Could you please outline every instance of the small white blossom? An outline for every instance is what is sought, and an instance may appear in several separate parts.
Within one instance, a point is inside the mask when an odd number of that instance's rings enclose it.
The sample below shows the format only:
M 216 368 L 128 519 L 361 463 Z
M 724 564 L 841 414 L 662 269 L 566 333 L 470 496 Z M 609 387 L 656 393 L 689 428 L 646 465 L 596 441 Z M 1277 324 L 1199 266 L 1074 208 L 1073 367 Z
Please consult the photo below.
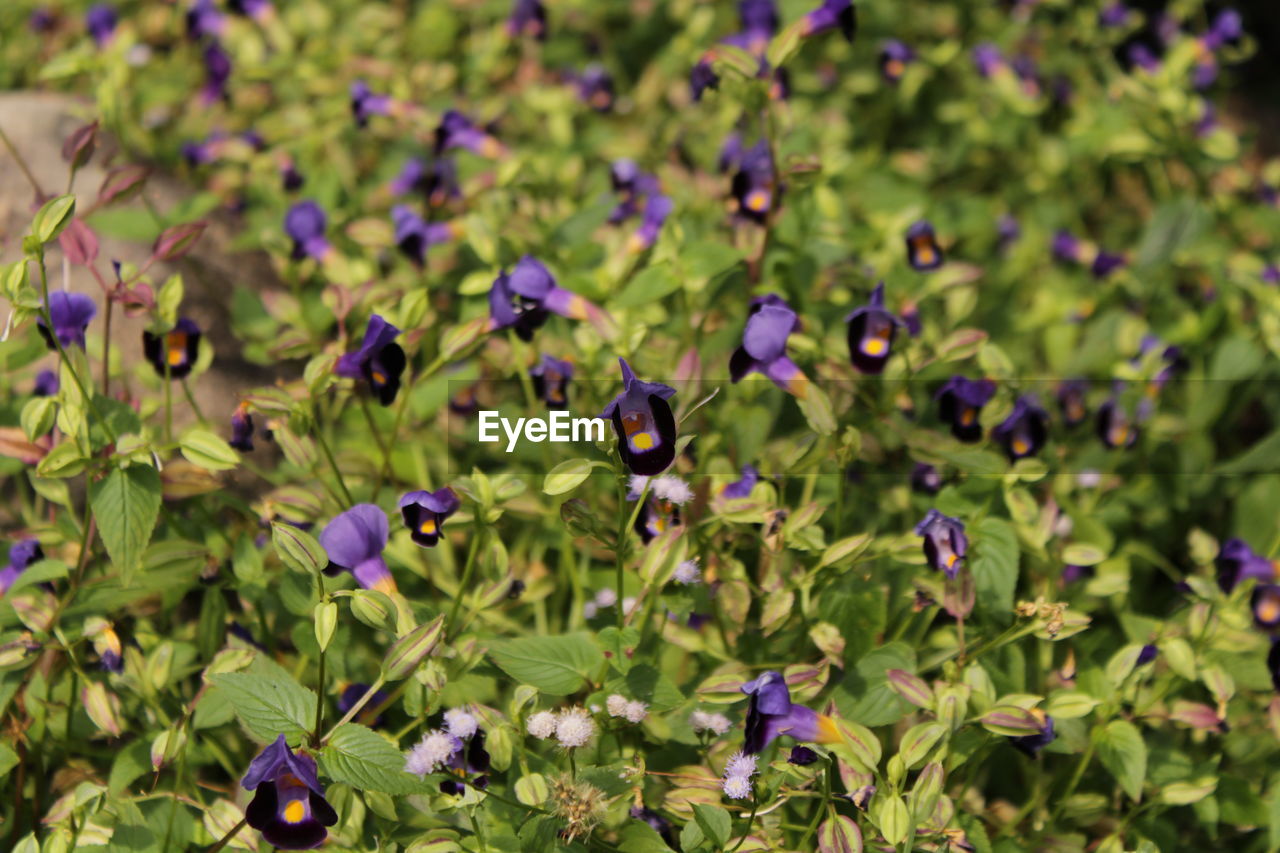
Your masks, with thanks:
M 723 790 L 726 796 L 733 799 L 747 799 L 751 794 L 751 783 L 749 777 L 743 776 L 728 776 L 723 780 L 722 785 Z
M 725 767 L 725 776 L 741 776 L 750 777 L 756 773 L 757 765 L 757 759 L 755 755 L 749 755 L 739 751 L 730 758 Z
M 644 492 L 646 486 L 651 479 L 646 475 L 632 474 L 628 483 L 629 488 L 627 496 L 628 500 L 637 500 Z
M 611 588 L 603 588 L 596 593 L 595 600 L 595 604 L 601 609 L 613 607 L 617 602 L 617 593 Z
M 461 747 L 461 742 L 455 737 L 441 730 L 430 730 L 419 743 L 410 750 L 406 757 L 405 768 L 407 772 L 423 777 L 446 765 L 448 761 Z
M 1080 487 L 1085 488 L 1096 488 L 1102 482 L 1102 476 L 1100 472 L 1091 469 L 1082 471 L 1077 476 L 1077 482 Z
M 557 724 L 557 716 L 551 711 L 541 711 L 533 714 L 527 720 L 526 727 L 529 734 L 535 737 L 544 739 L 555 735 Z
M 637 598 L 633 596 L 628 596 L 622 600 L 622 608 L 625 614 L 629 615 L 636 609 L 638 602 Z
M 1053 531 L 1056 536 L 1064 539 L 1070 536 L 1074 527 L 1073 519 L 1068 514 L 1062 513 L 1055 521 L 1053 527 Z
M 598 614 L 598 605 L 593 601 L 589 601 L 584 604 L 583 609 L 584 618 L 588 620 L 594 619 Z
M 693 499 L 693 491 L 682 479 L 674 475 L 663 475 L 651 481 L 651 492 L 658 498 L 680 506 Z
M 478 728 L 478 723 L 475 717 L 464 709 L 457 708 L 446 711 L 443 715 L 447 732 L 457 738 L 466 739 L 474 735 Z
M 679 583 L 687 585 L 699 584 L 701 577 L 701 573 L 698 564 L 698 559 L 695 558 L 679 563 L 673 573 L 673 579 Z
M 637 724 L 643 721 L 647 716 L 647 704 L 636 700 L 626 702 L 622 715 L 631 723 Z
M 690 718 L 690 724 L 695 731 L 710 731 L 717 735 L 724 735 L 731 727 L 731 722 L 725 715 L 715 712 L 707 712 L 698 710 L 691 713 Z
M 606 701 L 606 705 L 608 712 L 611 717 L 620 717 L 624 715 L 628 700 L 623 696 L 619 694 L 611 694 Z
M 561 746 L 568 748 L 580 747 L 588 743 L 595 734 L 596 728 L 594 721 L 586 710 L 581 708 L 574 708 L 569 710 L 562 712 L 557 720 L 555 735 Z

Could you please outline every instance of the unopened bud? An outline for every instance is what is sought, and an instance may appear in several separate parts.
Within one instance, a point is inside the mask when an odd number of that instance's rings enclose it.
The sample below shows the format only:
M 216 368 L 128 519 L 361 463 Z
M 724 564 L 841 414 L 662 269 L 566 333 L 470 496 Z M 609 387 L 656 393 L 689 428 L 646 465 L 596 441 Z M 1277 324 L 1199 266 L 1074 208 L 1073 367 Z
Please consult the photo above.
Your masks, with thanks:
M 444 616 L 440 615 L 430 622 L 414 629 L 397 640 L 388 651 L 382 666 L 382 673 L 385 680 L 389 682 L 403 679 L 413 673 L 419 665 L 436 647 L 442 638 L 444 627 Z

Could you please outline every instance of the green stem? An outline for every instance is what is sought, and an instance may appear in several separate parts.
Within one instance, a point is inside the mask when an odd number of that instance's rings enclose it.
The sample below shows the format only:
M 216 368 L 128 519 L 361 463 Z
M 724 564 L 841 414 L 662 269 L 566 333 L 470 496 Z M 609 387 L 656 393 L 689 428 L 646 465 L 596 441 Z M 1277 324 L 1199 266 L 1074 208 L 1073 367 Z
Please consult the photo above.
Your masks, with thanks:
M 213 845 L 207 849 L 206 853 L 217 853 L 225 847 L 247 824 L 247 818 L 243 818 L 218 841 Z
M 740 848 L 749 836 L 758 811 L 759 799 L 753 791 L 752 800 L 752 808 L 749 816 L 748 823 L 737 843 L 727 853 L 733 853 Z
M 104 326 L 102 350 L 101 383 L 103 389 L 102 393 L 104 397 L 109 397 L 110 379 L 110 342 L 113 310 L 114 300 L 107 296 L 104 313 Z
M 380 674 L 374 684 L 370 686 L 355 704 L 348 711 L 341 720 L 330 729 L 321 739 L 321 743 L 327 741 L 337 729 L 349 722 L 355 717 L 385 684 L 385 678 Z
M 322 429 L 318 428 L 315 431 L 317 442 L 325 456 L 345 500 L 348 508 L 354 505 L 354 501 L 347 487 L 331 450 L 325 437 Z
M 1051 815 L 1050 823 L 1056 823 L 1065 805 L 1076 789 L 1092 759 L 1095 749 L 1095 743 L 1091 737 L 1089 744 L 1077 765 L 1064 791 L 1057 799 L 1057 803 Z
M 180 380 L 184 395 L 188 403 L 196 415 L 201 425 L 207 425 L 208 422 L 192 393 L 189 386 L 188 380 L 185 377 Z
M 483 526 L 478 523 L 472 537 L 467 558 L 453 602 L 446 620 L 444 636 L 446 640 L 451 637 L 452 628 L 463 598 L 468 587 L 474 570 L 481 541 L 485 534 Z
M 166 442 L 172 442 L 172 381 L 170 365 L 166 356 L 164 363 L 164 433 Z
M 616 557 L 616 590 L 615 613 L 617 625 L 621 628 L 624 622 L 623 604 L 625 576 L 624 572 L 630 544 L 630 532 L 633 528 L 641 510 L 647 501 L 650 482 L 646 479 L 644 487 L 628 518 L 621 510 L 626 504 L 626 492 L 624 484 L 619 487 L 619 519 L 626 519 L 619 527 L 615 551 Z
M 44 194 L 38 182 L 34 176 L 25 160 L 18 151 L 1 126 L 0 129 L 0 140 L 12 156 L 35 193 L 43 199 Z

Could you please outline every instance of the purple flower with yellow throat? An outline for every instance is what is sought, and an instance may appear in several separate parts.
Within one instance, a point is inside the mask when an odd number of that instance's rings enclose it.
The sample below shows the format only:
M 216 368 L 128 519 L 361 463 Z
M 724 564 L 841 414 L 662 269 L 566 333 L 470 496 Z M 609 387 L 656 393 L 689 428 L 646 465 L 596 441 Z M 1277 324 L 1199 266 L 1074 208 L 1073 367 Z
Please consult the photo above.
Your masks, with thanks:
M 395 581 L 382 555 L 388 541 L 389 529 L 386 513 L 375 505 L 366 503 L 357 505 L 335 517 L 319 535 L 318 540 L 331 562 L 324 572 L 332 576 L 344 571 L 350 572 L 361 587 L 389 594 L 396 592 Z
M 918 271 L 930 271 L 938 268 L 944 263 L 944 255 L 938 243 L 932 224 L 926 220 L 920 220 L 910 226 L 905 236 L 905 242 L 908 261 L 912 268 Z
M 1010 459 L 1014 461 L 1034 455 L 1044 446 L 1048 433 L 1048 415 L 1035 399 L 1029 396 L 1022 396 L 1017 399 L 1009 416 L 992 430 L 992 438 L 1003 446 Z
M 1113 449 L 1127 449 L 1136 443 L 1139 433 L 1138 418 L 1129 411 L 1118 395 L 1114 394 L 1100 406 L 1097 414 L 1096 429 L 1099 437 L 1106 446 Z
M 395 341 L 401 331 L 377 314 L 371 316 L 360 348 L 354 352 L 342 354 L 334 368 L 335 375 L 355 379 L 365 379 L 383 407 L 389 405 L 396 397 L 407 361 L 404 351 Z
M 505 148 L 496 138 L 483 129 L 477 126 L 465 115 L 455 110 L 449 110 L 443 117 L 435 133 L 435 152 L 437 156 L 450 149 L 463 148 L 484 157 L 492 159 L 505 155 Z
M 779 25 L 779 17 L 774 0 L 741 0 L 739 7 L 741 31 L 722 39 L 722 43 L 731 45 L 747 52 L 758 58 L 760 62 L 760 75 L 764 76 L 770 70 L 765 58 L 768 45 Z M 712 48 L 702 56 L 691 71 L 690 80 L 691 97 L 695 102 L 700 100 L 705 90 L 718 88 L 720 79 L 711 66 L 716 57 L 716 49 Z
M 806 13 L 801 24 L 801 34 L 806 37 L 814 36 L 838 28 L 847 41 L 852 43 L 856 33 L 857 25 L 856 8 L 851 0 L 823 0 L 820 6 Z
M 767 141 L 762 139 L 753 146 L 743 151 L 738 166 L 738 170 L 732 178 L 731 192 L 734 208 L 738 214 L 760 224 L 766 224 L 775 202 L 775 193 L 781 189 L 777 186 L 773 160 Z
M 674 204 L 668 196 L 660 194 L 654 194 L 647 199 L 643 212 L 641 224 L 628 240 L 628 250 L 634 253 L 641 252 L 651 247 L 657 239 L 666 220 L 674 208 Z
M 879 375 L 892 354 L 892 346 L 899 326 L 904 325 L 901 320 L 884 308 L 884 283 L 880 282 L 871 293 L 868 303 L 852 312 L 844 319 L 847 324 L 847 341 L 853 366 L 864 374 Z
M 245 813 L 248 825 L 262 833 L 264 840 L 278 848 L 288 850 L 307 850 L 321 846 L 327 838 L 327 828 L 337 823 L 338 815 L 325 798 L 324 789 L 319 783 L 314 759 L 301 752 L 296 753 L 289 749 L 285 736 L 281 734 L 254 758 L 240 784 L 246 789 L 256 792 Z
M 1255 625 L 1261 629 L 1269 631 L 1274 631 L 1280 627 L 1280 585 L 1272 583 L 1260 583 L 1254 588 L 1251 598 L 1251 608 Z
M 1088 383 L 1079 379 L 1063 381 L 1057 389 L 1056 395 L 1060 411 L 1064 421 L 1068 427 L 1075 427 L 1087 419 L 1086 395 L 1088 388 Z
M 979 416 L 982 409 L 995 394 L 995 383 L 987 379 L 973 380 L 957 375 L 948 380 L 934 396 L 938 402 L 940 419 L 950 424 L 952 434 L 961 441 L 971 443 L 980 440 L 982 432 Z
M 254 425 L 248 401 L 241 401 L 233 412 L 231 419 L 232 437 L 228 443 L 231 447 L 244 452 L 248 452 L 254 449 L 253 441 Z
M 625 360 L 619 358 L 623 380 L 623 391 L 603 410 L 603 416 L 612 422 L 618 442 L 618 451 L 621 461 L 635 474 L 650 476 L 662 473 L 674 460 L 676 451 L 677 425 L 668 400 L 676 394 L 675 389 L 663 384 L 640 381 Z
M 525 341 L 532 341 L 533 333 L 545 323 L 551 313 L 578 320 L 589 320 L 598 327 L 606 321 L 604 311 L 581 296 L 558 286 L 555 278 L 541 262 L 529 255 L 524 255 L 509 273 L 504 270 L 495 280 L 489 294 L 490 310 L 489 331 L 512 328 L 518 337 Z
M 800 330 L 799 316 L 783 299 L 774 293 L 751 300 L 741 346 L 734 352 L 730 360 L 730 375 L 734 384 L 752 372 L 759 372 L 766 376 L 780 388 L 803 400 L 807 392 L 807 378 L 797 365 L 786 356 L 787 339 L 793 331 Z
M 968 541 L 963 523 L 958 519 L 944 515 L 936 509 L 930 509 L 924 518 L 915 527 L 915 533 L 923 539 L 923 550 L 927 563 L 934 569 L 942 572 L 949 578 L 955 578 L 962 566 L 968 549 Z
M 0 571 L 0 595 L 6 594 L 21 574 L 30 566 L 44 559 L 44 555 L 38 540 L 31 538 L 18 541 L 13 544 L 9 551 L 7 564 Z
M 54 338 L 66 349 L 72 346 L 85 347 L 85 335 L 89 324 L 96 315 L 96 305 L 92 297 L 85 294 L 56 291 L 48 294 L 48 311 L 52 324 L 53 333 L 51 334 L 43 316 L 37 317 L 37 330 L 50 350 L 56 349 Z
M 202 332 L 197 324 L 189 318 L 180 317 L 172 329 L 162 334 L 158 334 L 147 331 L 143 332 L 144 355 L 161 378 L 167 376 L 172 379 L 181 379 L 189 375 L 197 360 Z
M 284 230 L 293 243 L 291 255 L 293 260 L 299 261 L 308 257 L 322 261 L 330 252 L 332 248 L 325 237 L 327 226 L 327 214 L 315 201 L 308 199 L 297 202 L 287 211 L 284 222 Z
M 86 29 L 99 48 L 105 47 L 111 40 L 114 35 L 118 21 L 117 15 L 113 7 L 105 3 L 99 3 L 89 8 L 85 16 Z
M 899 82 L 906 71 L 907 67 L 916 60 L 916 54 L 909 46 L 900 41 L 890 39 L 882 45 L 879 57 L 879 65 L 882 78 L 888 82 L 895 84 Z
M 567 409 L 567 399 L 568 385 L 574 374 L 574 368 L 570 362 L 558 359 L 544 353 L 539 363 L 529 370 L 530 375 L 536 396 L 545 402 L 550 409 Z
M 452 488 L 446 486 L 434 492 L 426 490 L 413 491 L 402 496 L 398 504 L 404 522 L 414 542 L 425 547 L 434 547 L 442 536 L 441 529 L 445 520 L 460 508 L 460 500 Z
M 779 672 L 771 670 L 741 685 L 741 691 L 750 697 L 745 728 L 744 752 L 749 755 L 759 754 L 776 738 L 786 735 L 801 743 L 835 744 L 843 739 L 835 719 L 802 705 L 792 703 L 785 679 Z
M 449 242 L 459 236 L 460 224 L 453 222 L 428 222 L 406 205 L 397 205 L 392 210 L 395 243 L 402 253 L 420 267 L 424 264 L 427 249 L 431 246 Z
M 575 78 L 576 85 L 580 99 L 594 110 L 601 113 L 607 113 L 612 109 L 615 97 L 615 91 L 613 77 L 600 63 L 591 63 Z

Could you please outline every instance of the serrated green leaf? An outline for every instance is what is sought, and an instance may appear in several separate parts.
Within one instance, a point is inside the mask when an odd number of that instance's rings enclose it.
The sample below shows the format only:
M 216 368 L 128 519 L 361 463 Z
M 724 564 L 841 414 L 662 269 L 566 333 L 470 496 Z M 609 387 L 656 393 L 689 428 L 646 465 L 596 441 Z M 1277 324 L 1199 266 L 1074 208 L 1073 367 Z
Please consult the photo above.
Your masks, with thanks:
M 179 443 L 182 454 L 190 462 L 209 471 L 229 470 L 240 464 L 240 456 L 225 440 L 209 431 L 201 429 L 192 429 L 184 433 Z
M 517 681 L 531 685 L 543 692 L 555 695 L 566 695 L 581 689 L 589 678 L 597 673 L 604 656 L 588 633 L 576 633 L 558 636 L 520 638 L 501 643 L 491 648 L 489 654 L 497 666 Z
M 358 790 L 375 791 L 398 796 L 427 791 L 430 787 L 414 776 L 405 771 L 405 757 L 399 749 L 385 738 L 367 727 L 353 723 L 345 723 L 336 729 L 319 753 L 319 764 L 324 773 L 335 781 L 347 783 Z
M 135 570 L 140 567 L 142 555 L 148 544 L 156 523 L 161 501 L 161 482 L 159 473 L 149 466 L 135 465 L 128 468 L 113 470 L 106 479 L 90 484 L 89 490 L 91 507 L 104 545 L 113 563 L 120 572 L 124 584 L 128 585 Z
M 209 679 L 223 694 L 246 730 L 261 742 L 270 742 L 282 733 L 291 744 L 300 743 L 315 722 L 316 694 L 299 684 L 283 670 L 276 667 L 277 672 L 270 674 L 243 672 L 212 675 Z

